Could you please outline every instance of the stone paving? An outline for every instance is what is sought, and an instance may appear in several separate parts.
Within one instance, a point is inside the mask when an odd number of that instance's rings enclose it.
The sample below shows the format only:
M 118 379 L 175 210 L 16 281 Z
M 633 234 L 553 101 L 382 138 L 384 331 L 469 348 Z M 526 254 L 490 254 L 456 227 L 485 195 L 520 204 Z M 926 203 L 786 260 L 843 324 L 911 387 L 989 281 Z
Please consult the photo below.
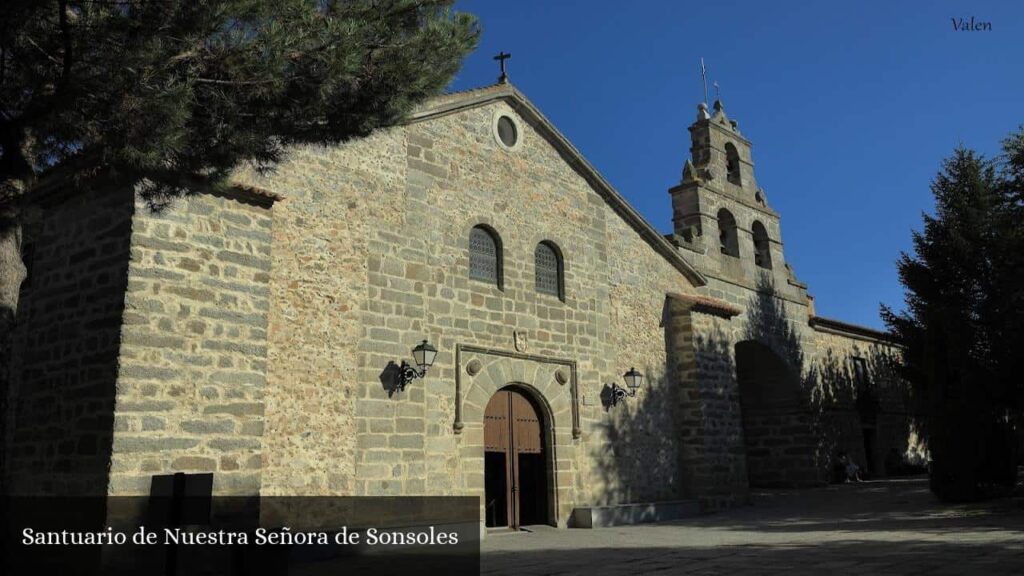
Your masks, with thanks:
M 925 575 L 982 574 L 992 576 L 1024 574 L 1024 498 L 1018 497 L 980 504 L 947 505 L 937 502 L 928 491 L 926 479 L 915 478 L 848 484 L 801 491 L 759 491 L 754 494 L 753 505 L 677 522 L 588 530 L 559 530 L 548 527 L 533 528 L 533 532 L 490 536 L 483 542 L 481 563 L 483 575 L 514 574 L 518 576 L 576 574 L 595 576 L 623 574 L 764 575 L 786 574 Z

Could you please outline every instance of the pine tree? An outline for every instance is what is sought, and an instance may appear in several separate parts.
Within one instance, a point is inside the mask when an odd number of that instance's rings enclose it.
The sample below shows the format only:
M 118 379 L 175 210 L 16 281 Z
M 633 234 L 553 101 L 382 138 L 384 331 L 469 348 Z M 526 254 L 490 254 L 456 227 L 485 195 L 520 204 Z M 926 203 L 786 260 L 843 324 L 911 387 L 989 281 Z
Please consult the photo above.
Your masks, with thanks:
M 304 0 L 142 1 L 7 0 L 0 8 L 0 311 L 8 319 L 16 309 L 18 288 L 25 274 L 19 252 L 18 212 L 38 175 L 60 166 L 77 174 L 102 168 L 143 185 L 153 199 L 182 193 L 189 178 L 198 175 L 217 181 L 243 161 L 269 170 L 291 142 L 338 142 L 399 121 L 418 102 L 444 89 L 478 39 L 479 29 L 473 16 L 450 11 L 451 0 Z
M 1005 157 L 991 161 L 961 146 L 943 164 L 931 187 L 936 203 L 935 216 L 925 214 L 923 231 L 913 233 L 914 255 L 903 254 L 898 263 L 899 277 L 906 290 L 906 311 L 898 314 L 883 306 L 883 318 L 905 345 L 905 374 L 924 401 L 921 423 L 932 457 L 931 483 L 934 493 L 946 500 L 971 500 L 990 494 L 1001 486 L 1012 486 L 1016 476 L 1016 439 L 1012 436 L 1024 413 L 1018 346 L 1022 335 L 1022 248 L 1020 224 L 1021 208 L 1022 131 L 1004 142 Z

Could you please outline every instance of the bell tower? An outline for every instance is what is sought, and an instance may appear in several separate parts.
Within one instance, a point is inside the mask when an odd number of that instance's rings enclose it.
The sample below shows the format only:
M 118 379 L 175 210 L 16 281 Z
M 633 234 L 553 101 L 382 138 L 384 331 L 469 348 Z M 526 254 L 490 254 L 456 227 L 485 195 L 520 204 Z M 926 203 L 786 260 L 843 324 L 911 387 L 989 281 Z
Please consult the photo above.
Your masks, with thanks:
M 729 118 L 721 101 L 716 100 L 710 113 L 705 103 L 698 104 L 697 118 L 689 128 L 691 138 L 690 157 L 684 163 L 680 183 L 669 190 L 672 198 L 674 232 L 672 236 L 676 246 L 694 252 L 692 258 L 700 271 L 708 275 L 747 285 L 754 285 L 766 276 L 774 278 L 776 286 L 791 284 L 800 287 L 784 261 L 778 213 L 769 207 L 764 190 L 757 184 L 751 152 L 751 142 L 743 136 L 736 121 Z

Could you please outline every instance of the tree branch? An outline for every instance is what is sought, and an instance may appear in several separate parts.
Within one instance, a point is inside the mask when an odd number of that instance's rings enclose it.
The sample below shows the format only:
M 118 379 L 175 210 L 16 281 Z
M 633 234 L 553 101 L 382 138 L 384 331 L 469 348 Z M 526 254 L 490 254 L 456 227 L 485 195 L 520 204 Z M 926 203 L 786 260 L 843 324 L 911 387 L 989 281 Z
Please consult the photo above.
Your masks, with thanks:
M 274 79 L 260 80 L 224 80 L 199 77 L 194 80 L 198 83 L 202 83 L 220 85 L 257 85 L 270 84 L 279 81 Z
M 59 85 L 66 84 L 70 76 L 72 65 L 72 41 L 70 27 L 67 16 L 67 4 L 66 0 L 59 0 L 59 11 L 60 9 L 59 19 L 63 45 L 63 64 L 61 78 Z
M 38 44 L 29 36 L 26 35 L 25 38 L 28 43 L 34 47 L 44 56 L 53 63 L 59 66 L 63 64 L 61 60 L 50 54 Z

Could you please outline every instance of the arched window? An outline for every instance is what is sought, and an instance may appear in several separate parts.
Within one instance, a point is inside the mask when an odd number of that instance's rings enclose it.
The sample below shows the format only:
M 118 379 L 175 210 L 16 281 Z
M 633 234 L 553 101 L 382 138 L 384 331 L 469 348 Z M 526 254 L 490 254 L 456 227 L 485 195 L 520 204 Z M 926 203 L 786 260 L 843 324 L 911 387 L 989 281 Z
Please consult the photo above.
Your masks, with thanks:
M 759 267 L 767 269 L 772 269 L 769 237 L 763 224 L 758 221 L 754 221 L 752 227 L 755 263 Z
M 739 257 L 738 241 L 737 236 L 737 227 L 735 219 L 731 213 L 725 209 L 720 209 L 717 216 L 719 229 L 720 249 L 722 254 L 728 255 L 734 257 Z
M 564 300 L 563 262 L 559 249 L 553 244 L 546 241 L 538 244 L 535 250 L 535 287 L 538 292 L 551 295 Z
M 502 259 L 500 239 L 494 231 L 482 225 L 478 225 L 471 230 L 469 241 L 469 278 L 482 281 L 495 285 L 500 289 L 502 285 Z
M 725 145 L 727 165 L 727 178 L 729 182 L 737 185 L 741 185 L 740 161 L 736 147 L 731 143 L 726 143 Z

